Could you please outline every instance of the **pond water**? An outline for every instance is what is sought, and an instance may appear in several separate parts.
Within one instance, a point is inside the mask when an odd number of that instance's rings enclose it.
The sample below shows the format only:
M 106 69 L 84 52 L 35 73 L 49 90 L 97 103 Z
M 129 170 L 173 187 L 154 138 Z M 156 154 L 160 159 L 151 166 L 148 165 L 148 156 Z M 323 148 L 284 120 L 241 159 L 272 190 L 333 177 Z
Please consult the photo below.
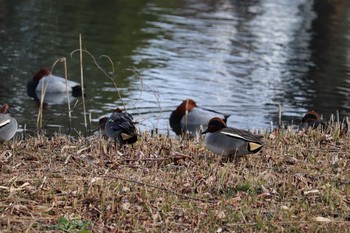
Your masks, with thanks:
M 68 1 L 20 1 L 0 0 L 0 103 L 9 103 L 12 112 L 22 128 L 35 129 L 37 124 L 38 106 L 26 93 L 26 83 L 40 68 L 52 66 L 57 59 L 66 57 L 69 80 L 80 81 L 79 53 L 70 54 L 79 47 L 79 36 L 81 32 L 83 47 L 96 58 L 100 66 L 109 74 L 115 69 L 115 81 L 127 109 L 138 119 L 140 130 L 151 130 L 157 127 L 161 133 L 167 132 L 170 113 L 186 98 L 192 98 L 201 106 L 233 115 L 227 120 L 230 126 L 246 129 L 269 129 L 272 122 L 276 126 L 278 115 L 278 105 L 282 105 L 282 119 L 289 122 L 298 121 L 308 109 L 319 111 L 326 118 L 338 111 L 342 117 L 350 114 L 350 68 L 349 64 L 350 26 L 350 1 L 304 0 L 289 1 L 257 0 L 242 1 L 236 0 L 189 0 L 173 1 L 155 0 L 141 1 L 137 0 L 95 1 L 90 0 Z M 103 74 L 88 54 L 83 54 L 84 84 L 86 88 L 86 109 L 90 114 L 93 128 L 101 116 L 107 116 L 117 107 L 122 105 L 113 82 Z M 68 131 L 67 104 L 51 104 L 44 110 L 43 119 L 47 129 Z M 72 126 L 78 131 L 84 131 L 83 109 L 80 98 L 72 113 Z M 64 76 L 64 65 L 60 62 L 55 66 L 54 74 Z M 113 67 L 106 58 L 100 55 L 107 55 L 113 62 Z

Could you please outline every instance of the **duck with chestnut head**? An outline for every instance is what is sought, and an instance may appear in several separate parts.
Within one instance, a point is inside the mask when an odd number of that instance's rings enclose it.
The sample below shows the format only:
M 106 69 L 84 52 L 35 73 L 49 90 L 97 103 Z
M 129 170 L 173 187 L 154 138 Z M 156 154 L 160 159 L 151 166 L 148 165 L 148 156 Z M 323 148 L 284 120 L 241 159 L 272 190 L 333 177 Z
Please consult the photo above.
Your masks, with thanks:
M 322 130 L 325 130 L 327 126 L 327 123 L 321 119 L 321 117 L 319 113 L 315 111 L 310 111 L 306 113 L 302 119 L 300 125 L 299 124 L 299 129 L 300 131 L 304 131 L 310 128 L 314 129 L 319 128 Z
M 251 154 L 256 153 L 262 149 L 263 145 L 262 141 L 260 136 L 255 135 L 251 132 L 239 129 L 228 127 L 224 121 L 221 118 L 215 117 L 208 122 L 208 128 L 201 134 L 205 134 L 205 144 L 208 149 L 214 153 L 220 155 L 227 157 L 239 157 L 243 155 Z
M 43 68 L 36 73 L 27 83 L 27 93 L 29 97 L 33 97 L 36 100 L 40 100 L 41 95 L 43 90 L 45 94 L 45 103 L 58 104 L 64 103 L 67 99 L 67 92 L 73 97 L 79 97 L 82 93 L 82 89 L 79 83 L 69 80 L 66 81 L 66 79 L 52 74 L 50 70 L 46 68 Z
M 173 131 L 178 135 L 180 135 L 188 131 L 192 137 L 193 136 L 200 131 L 201 128 L 206 128 L 209 120 L 214 117 L 219 117 L 225 122 L 230 115 L 225 114 L 209 109 L 199 107 L 193 99 L 185 99 L 171 114 L 169 120 L 170 125 Z

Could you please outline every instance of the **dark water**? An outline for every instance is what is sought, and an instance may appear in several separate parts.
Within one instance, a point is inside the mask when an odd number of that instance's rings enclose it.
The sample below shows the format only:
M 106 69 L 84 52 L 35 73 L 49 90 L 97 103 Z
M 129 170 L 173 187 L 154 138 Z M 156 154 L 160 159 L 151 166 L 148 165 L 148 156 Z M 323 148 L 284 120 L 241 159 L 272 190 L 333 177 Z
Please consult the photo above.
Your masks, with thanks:
M 231 126 L 248 129 L 259 128 L 269 128 L 272 121 L 276 125 L 278 104 L 283 106 L 283 120 L 296 122 L 308 110 L 320 111 L 326 118 L 338 110 L 343 117 L 350 114 L 350 52 L 350 7 L 348 1 L 304 0 L 285 1 L 263 0 L 205 0 L 159 1 L 119 0 L 114 1 L 100 0 L 60 1 L 56 2 L 40 0 L 28 1 L 0 1 L 0 2 L 0 102 L 9 104 L 20 125 L 35 130 L 38 111 L 38 106 L 26 93 L 26 83 L 41 67 L 50 67 L 58 58 L 65 57 L 67 61 L 69 79 L 80 81 L 79 53 L 69 54 L 79 47 L 79 32 L 83 36 L 83 46 L 95 56 L 101 66 L 108 72 L 114 70 L 105 58 L 98 59 L 100 55 L 107 55 L 113 60 L 116 73 L 115 81 L 129 111 L 139 119 L 141 131 L 156 128 L 166 133 L 170 112 L 185 98 L 193 98 L 201 106 L 232 114 L 228 122 Z M 86 88 L 87 111 L 90 112 L 94 127 L 100 116 L 108 115 L 121 104 L 114 85 L 97 67 L 89 56 L 84 54 L 84 81 Z M 66 131 L 68 123 L 66 105 L 51 105 L 44 112 L 44 120 L 51 129 Z M 84 130 L 82 108 L 80 104 L 73 112 L 73 127 L 80 132 Z M 58 63 L 53 73 L 63 76 L 63 64 Z

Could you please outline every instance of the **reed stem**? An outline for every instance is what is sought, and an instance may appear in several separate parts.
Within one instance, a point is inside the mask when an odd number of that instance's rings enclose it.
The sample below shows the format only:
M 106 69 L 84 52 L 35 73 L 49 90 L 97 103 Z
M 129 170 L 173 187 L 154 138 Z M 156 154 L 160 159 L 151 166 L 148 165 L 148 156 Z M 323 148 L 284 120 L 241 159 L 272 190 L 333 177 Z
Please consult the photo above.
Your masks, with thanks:
M 80 49 L 79 47 L 80 53 L 80 63 L 81 81 L 82 98 L 83 106 L 84 124 L 85 130 L 85 134 L 83 135 L 87 136 L 87 123 L 86 110 L 85 97 L 84 82 L 83 65 L 83 58 L 82 53 L 83 55 L 82 42 L 82 37 L 80 32 L 79 37 L 79 43 Z

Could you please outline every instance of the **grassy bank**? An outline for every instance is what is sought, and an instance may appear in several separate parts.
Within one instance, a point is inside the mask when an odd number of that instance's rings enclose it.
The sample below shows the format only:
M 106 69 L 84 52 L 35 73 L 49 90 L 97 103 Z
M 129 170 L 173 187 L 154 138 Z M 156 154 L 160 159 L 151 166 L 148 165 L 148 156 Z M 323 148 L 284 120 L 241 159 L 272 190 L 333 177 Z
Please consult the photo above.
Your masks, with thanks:
M 316 131 L 301 134 L 285 131 L 273 134 L 266 134 L 264 138 L 265 145 L 261 152 L 233 162 L 226 162 L 205 149 L 203 140 L 180 140 L 157 135 L 153 137 L 147 133 L 143 133 L 139 141 L 134 145 L 117 149 L 112 142 L 105 139 L 93 138 L 73 140 L 65 136 L 57 136 L 52 138 L 34 137 L 21 141 L 15 140 L 0 145 L 0 159 L 1 171 L 0 188 L 1 202 L 0 230 L 11 232 L 61 231 L 70 232 L 203 232 L 254 232 L 259 231 L 266 232 L 333 231 L 350 232 L 350 135 L 340 136 L 336 129 L 327 134 Z

